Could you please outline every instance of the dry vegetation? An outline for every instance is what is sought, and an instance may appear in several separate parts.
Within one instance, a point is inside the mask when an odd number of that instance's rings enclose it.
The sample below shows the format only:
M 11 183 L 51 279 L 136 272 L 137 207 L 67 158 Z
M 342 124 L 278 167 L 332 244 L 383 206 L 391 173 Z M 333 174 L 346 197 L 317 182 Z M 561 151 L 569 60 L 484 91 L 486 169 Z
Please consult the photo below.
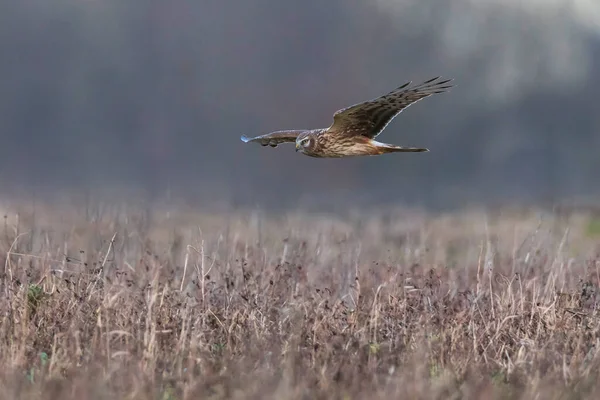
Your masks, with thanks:
M 492 213 L 473 211 L 444 215 L 430 215 L 414 211 L 398 211 L 362 216 L 350 213 L 342 217 L 303 213 L 268 216 L 256 212 L 196 213 L 182 207 L 144 209 L 133 206 L 33 206 L 23 203 L 5 205 L 0 245 L 0 261 L 4 267 L 1 290 L 0 351 L 3 362 L 0 371 L 0 398 L 63 399 L 353 399 L 422 398 L 431 399 L 474 398 L 595 398 L 599 375 L 597 294 L 600 270 L 600 226 L 593 212 L 543 212 L 508 210 Z

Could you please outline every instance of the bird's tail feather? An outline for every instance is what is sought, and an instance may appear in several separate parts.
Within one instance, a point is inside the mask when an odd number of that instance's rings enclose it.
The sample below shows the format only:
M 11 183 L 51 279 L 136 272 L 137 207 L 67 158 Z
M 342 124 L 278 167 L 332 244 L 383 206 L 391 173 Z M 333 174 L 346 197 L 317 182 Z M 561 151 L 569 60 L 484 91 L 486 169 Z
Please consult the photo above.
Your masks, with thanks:
M 378 150 L 380 154 L 399 152 L 429 152 L 429 149 L 425 148 L 407 147 L 383 143 L 373 141 L 373 145 L 374 144 Z

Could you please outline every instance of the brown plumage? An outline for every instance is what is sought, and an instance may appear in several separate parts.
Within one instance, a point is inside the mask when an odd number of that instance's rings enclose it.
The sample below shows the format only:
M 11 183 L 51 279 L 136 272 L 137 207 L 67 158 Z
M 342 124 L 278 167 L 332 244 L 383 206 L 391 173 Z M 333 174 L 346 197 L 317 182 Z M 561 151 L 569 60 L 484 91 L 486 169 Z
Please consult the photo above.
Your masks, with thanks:
M 394 90 L 378 98 L 353 105 L 335 112 L 332 125 L 328 128 L 308 130 L 286 130 L 273 132 L 252 138 L 242 136 L 241 140 L 245 142 L 256 142 L 264 146 L 277 147 L 280 143 L 291 142 L 296 142 L 296 150 L 312 157 L 340 157 L 374 155 L 397 152 L 428 152 L 428 148 L 419 148 L 398 146 L 378 142 L 374 140 L 397 115 L 410 105 L 433 94 L 441 93 L 452 87 L 449 83 L 451 79 L 439 81 L 439 76 L 412 87 L 409 86 L 411 82 L 406 83 Z

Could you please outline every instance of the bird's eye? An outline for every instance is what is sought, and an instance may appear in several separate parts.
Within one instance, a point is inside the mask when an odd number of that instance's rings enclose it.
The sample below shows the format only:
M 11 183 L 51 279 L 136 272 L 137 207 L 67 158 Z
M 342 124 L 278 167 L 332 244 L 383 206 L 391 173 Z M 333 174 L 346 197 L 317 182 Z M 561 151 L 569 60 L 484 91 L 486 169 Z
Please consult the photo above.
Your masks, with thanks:
M 306 138 L 302 140 L 301 144 L 303 147 L 307 147 L 308 146 L 310 142 L 310 138 Z

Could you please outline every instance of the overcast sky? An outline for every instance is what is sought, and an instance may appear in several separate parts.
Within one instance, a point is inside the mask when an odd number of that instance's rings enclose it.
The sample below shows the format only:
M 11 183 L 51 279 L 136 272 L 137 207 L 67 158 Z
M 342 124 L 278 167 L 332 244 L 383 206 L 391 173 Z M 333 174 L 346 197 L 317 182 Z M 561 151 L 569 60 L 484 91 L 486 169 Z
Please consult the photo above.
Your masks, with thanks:
M 496 202 L 514 199 L 540 201 L 598 194 L 600 171 L 600 107 L 596 96 L 600 83 L 600 35 L 600 2 L 589 0 L 458 0 L 444 3 L 434 0 L 343 0 L 288 2 L 269 0 L 242 1 L 138 0 L 133 1 L 34 0 L 5 2 L 0 7 L 0 133 L 3 151 L 0 160 L 0 179 L 6 188 L 16 184 L 41 190 L 107 188 L 125 184 L 159 196 L 169 188 L 176 195 L 244 204 L 296 205 L 308 200 L 361 202 L 372 201 L 401 202 L 435 207 L 473 202 Z M 357 159 L 318 160 L 295 153 L 292 145 L 267 148 L 239 141 L 240 134 L 252 136 L 275 130 L 328 127 L 335 110 L 382 94 L 409 80 L 416 82 L 438 75 L 455 79 L 456 87 L 451 92 L 425 99 L 396 118 L 378 139 L 390 143 L 431 148 L 431 153 L 399 154 Z

